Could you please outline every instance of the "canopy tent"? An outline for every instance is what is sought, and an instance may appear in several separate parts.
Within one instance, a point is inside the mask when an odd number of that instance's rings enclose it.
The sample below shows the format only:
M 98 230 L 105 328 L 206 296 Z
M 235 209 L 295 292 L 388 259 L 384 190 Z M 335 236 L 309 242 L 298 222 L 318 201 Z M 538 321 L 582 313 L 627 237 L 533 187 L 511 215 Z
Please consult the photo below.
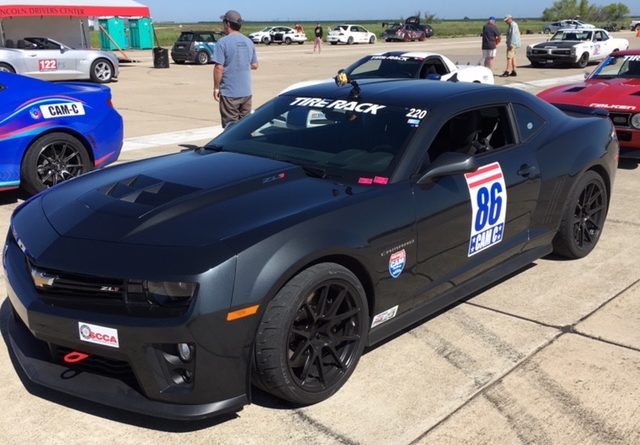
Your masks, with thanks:
M 4 45 L 7 39 L 16 41 L 25 37 L 34 36 L 48 37 L 62 42 L 72 47 L 83 48 L 89 46 L 87 19 L 97 17 L 150 18 L 149 8 L 134 0 L 12 0 L 4 1 L 0 0 L 0 44 Z

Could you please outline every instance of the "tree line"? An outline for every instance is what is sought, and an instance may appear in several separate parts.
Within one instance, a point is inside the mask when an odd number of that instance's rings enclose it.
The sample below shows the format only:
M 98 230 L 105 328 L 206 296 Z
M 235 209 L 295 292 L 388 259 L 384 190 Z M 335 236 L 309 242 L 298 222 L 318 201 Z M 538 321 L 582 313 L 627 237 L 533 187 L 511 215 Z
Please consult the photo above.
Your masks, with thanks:
M 553 21 L 578 17 L 582 20 L 587 21 L 605 22 L 606 21 L 617 21 L 622 19 L 630 13 L 630 9 L 623 3 L 614 3 L 604 6 L 598 6 L 594 4 L 590 4 L 587 0 L 557 0 L 551 7 L 547 8 L 543 11 L 542 19 L 546 21 Z

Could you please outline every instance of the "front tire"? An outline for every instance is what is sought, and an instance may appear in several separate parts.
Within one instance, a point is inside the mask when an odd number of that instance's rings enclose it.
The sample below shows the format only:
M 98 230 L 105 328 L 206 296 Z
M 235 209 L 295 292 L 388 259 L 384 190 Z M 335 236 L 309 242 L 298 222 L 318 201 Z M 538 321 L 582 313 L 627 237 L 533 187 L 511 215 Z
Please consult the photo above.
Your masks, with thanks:
M 371 44 L 374 44 L 376 39 L 374 36 L 372 36 L 369 38 L 369 42 L 367 43 Z
M 285 43 L 286 45 L 290 45 L 292 43 L 292 39 L 288 37 L 286 38 L 285 39 Z
M 112 64 L 108 60 L 104 59 L 96 59 L 92 64 L 90 70 L 90 77 L 93 82 L 100 83 L 107 83 L 112 81 L 114 73 L 114 68 Z
M 562 256 L 573 259 L 581 258 L 589 254 L 596 245 L 602 232 L 608 209 L 608 199 L 607 190 L 603 178 L 597 173 L 591 170 L 584 173 L 578 180 L 574 188 L 570 193 L 567 200 L 559 229 L 553 241 L 554 252 Z
M 275 396 L 297 404 L 312 404 L 325 400 L 339 390 L 354 371 L 365 345 L 369 322 L 368 307 L 364 289 L 354 274 L 343 266 L 333 263 L 319 263 L 301 272 L 289 281 L 268 305 L 258 329 L 255 345 L 254 384 Z
M 589 61 L 589 54 L 585 52 L 585 53 L 582 54 L 580 58 L 576 63 L 579 68 L 584 68 L 588 65 Z
M 80 175 L 92 169 L 92 163 L 85 147 L 77 138 L 65 133 L 51 133 L 37 139 L 28 148 L 21 167 L 21 186 L 29 194 L 35 194 L 59 183 Z
M 15 73 L 15 69 L 10 65 L 9 64 L 0 62 L 0 72 L 2 72 Z

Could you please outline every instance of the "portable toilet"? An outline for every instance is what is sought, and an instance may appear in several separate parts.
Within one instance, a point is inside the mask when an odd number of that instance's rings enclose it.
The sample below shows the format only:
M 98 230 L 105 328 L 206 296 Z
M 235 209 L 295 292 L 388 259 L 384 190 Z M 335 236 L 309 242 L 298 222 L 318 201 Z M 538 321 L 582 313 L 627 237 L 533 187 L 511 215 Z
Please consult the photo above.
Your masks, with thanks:
M 100 44 L 102 50 L 108 50 L 127 49 L 127 38 L 125 32 L 125 25 L 123 19 L 117 17 L 100 19 L 99 20 L 99 25 L 104 31 L 101 30 L 100 35 Z M 104 33 L 108 33 L 108 36 Z
M 133 49 L 149 49 L 153 48 L 153 30 L 151 20 L 148 18 L 142 18 L 138 19 L 129 19 L 129 31 L 130 47 Z

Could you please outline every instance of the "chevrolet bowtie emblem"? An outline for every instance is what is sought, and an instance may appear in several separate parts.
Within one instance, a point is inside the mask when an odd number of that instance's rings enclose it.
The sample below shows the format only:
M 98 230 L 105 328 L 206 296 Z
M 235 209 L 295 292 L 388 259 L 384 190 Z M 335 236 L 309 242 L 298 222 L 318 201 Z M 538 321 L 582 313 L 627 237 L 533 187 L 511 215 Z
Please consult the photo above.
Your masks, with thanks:
M 31 272 L 32 279 L 36 288 L 40 288 L 40 289 L 53 286 L 54 282 L 58 277 L 39 270 L 32 267 Z

